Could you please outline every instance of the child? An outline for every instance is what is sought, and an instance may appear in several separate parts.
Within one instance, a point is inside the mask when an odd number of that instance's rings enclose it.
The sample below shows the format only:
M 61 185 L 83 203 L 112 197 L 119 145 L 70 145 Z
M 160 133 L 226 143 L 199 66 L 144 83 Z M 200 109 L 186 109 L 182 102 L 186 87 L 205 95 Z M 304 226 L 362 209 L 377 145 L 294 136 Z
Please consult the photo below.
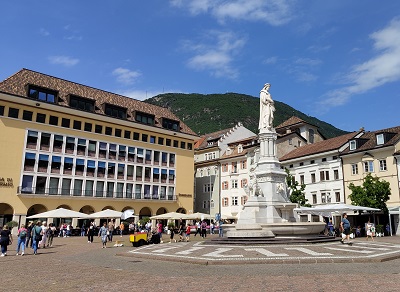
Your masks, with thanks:
M 187 225 L 186 228 L 186 235 L 185 233 L 186 237 L 186 241 L 189 242 L 191 230 L 190 225 Z

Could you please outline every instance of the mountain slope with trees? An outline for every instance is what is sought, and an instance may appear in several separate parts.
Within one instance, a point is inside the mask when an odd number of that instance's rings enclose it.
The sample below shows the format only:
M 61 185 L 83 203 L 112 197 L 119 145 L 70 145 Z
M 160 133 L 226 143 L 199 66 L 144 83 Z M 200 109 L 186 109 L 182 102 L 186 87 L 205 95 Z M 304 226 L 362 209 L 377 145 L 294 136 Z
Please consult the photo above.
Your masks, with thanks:
M 167 93 L 158 95 L 143 101 L 148 103 L 168 108 L 195 132 L 200 135 L 217 131 L 235 126 L 238 122 L 242 122 L 245 127 L 258 134 L 259 110 L 259 98 L 248 95 L 235 93 L 215 94 L 199 94 Z M 348 133 L 333 126 L 314 117 L 311 117 L 301 112 L 282 102 L 275 101 L 275 111 L 274 126 L 277 126 L 292 116 L 296 116 L 309 123 L 319 127 L 319 131 L 327 138 L 334 137 Z

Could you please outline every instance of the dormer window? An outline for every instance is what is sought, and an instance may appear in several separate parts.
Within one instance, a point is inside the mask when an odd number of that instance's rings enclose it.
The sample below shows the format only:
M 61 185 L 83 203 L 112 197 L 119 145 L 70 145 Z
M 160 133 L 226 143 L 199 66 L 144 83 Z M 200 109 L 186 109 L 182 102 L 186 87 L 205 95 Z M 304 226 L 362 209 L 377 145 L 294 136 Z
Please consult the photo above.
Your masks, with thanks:
M 238 145 L 238 153 L 242 153 L 243 151 L 243 147 L 240 143 L 240 145 Z
M 171 120 L 172 119 L 163 118 L 162 121 L 162 126 L 163 128 L 175 131 L 179 131 L 180 125 L 179 126 L 179 121 Z
M 355 140 L 351 140 L 349 143 L 349 146 L 350 150 L 355 150 L 356 148 L 356 141 Z
M 105 105 L 105 114 L 109 116 L 122 119 L 126 119 L 127 115 L 126 113 L 128 109 L 120 107 L 114 105 L 106 104 Z
M 228 155 L 232 154 L 232 149 L 228 147 L 226 151 L 227 156 Z
M 56 91 L 44 88 L 41 88 L 33 85 L 29 85 L 28 93 L 28 97 L 36 99 L 42 101 L 46 102 L 55 103 L 57 102 L 57 93 Z
M 384 137 L 383 133 L 381 134 L 377 134 L 376 137 L 376 141 L 377 145 L 383 145 L 384 143 Z
M 136 112 L 135 120 L 140 123 L 141 123 L 149 125 L 154 125 L 154 120 L 155 116 L 150 114 L 148 114 L 141 112 Z
M 94 110 L 95 101 L 93 100 L 88 99 L 73 95 L 70 95 L 69 101 L 69 105 L 72 109 L 73 108 L 90 112 L 93 112 Z

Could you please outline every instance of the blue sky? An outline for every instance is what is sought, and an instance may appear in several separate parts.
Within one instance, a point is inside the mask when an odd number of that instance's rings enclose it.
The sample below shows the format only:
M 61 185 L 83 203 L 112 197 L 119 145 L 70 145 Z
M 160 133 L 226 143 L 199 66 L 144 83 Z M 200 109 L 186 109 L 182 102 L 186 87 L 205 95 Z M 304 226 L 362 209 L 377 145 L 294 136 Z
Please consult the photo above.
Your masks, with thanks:
M 209 0 L 85 1 L 0 1 L 0 31 L 3 40 L 0 47 L 0 81 L 22 69 L 26 68 L 79 83 L 142 100 L 163 92 L 208 93 L 236 92 L 257 96 L 265 83 L 269 82 L 273 99 L 283 102 L 309 115 L 314 116 L 344 130 L 353 131 L 363 127 L 371 131 L 400 125 L 399 111 L 400 101 L 400 1 L 346 0 L 325 1 L 315 0 L 233 0 L 229 1 Z

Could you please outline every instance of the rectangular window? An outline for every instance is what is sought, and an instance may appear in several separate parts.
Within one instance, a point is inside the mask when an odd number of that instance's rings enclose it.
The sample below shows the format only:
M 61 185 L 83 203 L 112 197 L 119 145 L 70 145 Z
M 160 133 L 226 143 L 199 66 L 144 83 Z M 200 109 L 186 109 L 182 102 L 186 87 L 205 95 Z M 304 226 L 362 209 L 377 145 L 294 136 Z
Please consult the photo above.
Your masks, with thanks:
M 117 177 L 119 179 L 124 179 L 125 167 L 125 165 L 123 164 L 118 164 Z
M 387 171 L 387 168 L 386 159 L 381 159 L 383 160 L 379 160 L 380 170 L 381 171 Z
M 71 192 L 71 179 L 63 178 L 62 180 L 62 184 L 61 195 L 65 195 L 69 196 Z
M 242 160 L 240 163 L 241 169 L 246 169 L 247 167 L 247 161 L 246 160 Z
M 21 192 L 24 193 L 33 193 L 33 176 L 28 175 L 24 175 L 22 181 L 22 187 Z
M 187 143 L 187 148 L 188 150 L 192 150 L 193 148 L 193 144 L 191 143 Z
M 64 174 L 68 174 L 68 175 L 72 174 L 73 162 L 73 158 L 65 157 L 64 159 L 64 163 L 63 172 Z
M 122 130 L 120 129 L 115 129 L 115 136 L 118 137 L 122 137 Z
M 90 123 L 85 122 L 84 127 L 84 131 L 91 132 L 92 130 L 92 124 Z
M 23 120 L 32 121 L 33 116 L 33 112 L 32 111 L 28 111 L 24 110 L 23 113 Z
M 225 198 L 222 198 L 222 206 L 224 207 L 228 207 L 229 203 L 229 199 L 227 197 L 223 197 Z
M 62 118 L 61 125 L 61 126 L 66 128 L 70 128 L 70 119 L 64 118 Z
M 357 175 L 358 173 L 358 165 L 357 164 L 353 164 L 351 165 L 352 171 L 352 175 Z
M 58 118 L 59 117 L 50 115 L 49 122 L 50 125 L 53 125 L 58 126 Z
M 42 150 L 49 151 L 50 147 L 50 142 L 51 134 L 47 133 L 41 133 L 40 146 L 40 150 Z
M 166 146 L 171 146 L 171 139 L 166 139 Z
M 104 181 L 97 181 L 96 184 L 96 197 L 103 197 L 104 195 Z
M 355 150 L 356 148 L 356 141 L 355 140 L 351 140 L 349 143 L 349 149 L 351 150 Z
M 19 109 L 15 108 L 9 108 L 8 117 L 13 118 L 18 118 L 19 114 Z
M 241 188 L 245 188 L 243 187 L 247 186 L 247 179 L 242 179 L 241 182 Z
M 26 148 L 32 149 L 36 149 L 37 147 L 38 136 L 38 132 L 36 131 L 31 131 L 29 130 L 27 135 Z
M 52 103 L 56 103 L 57 102 L 56 98 L 57 96 L 57 92 L 52 90 L 41 88 L 34 86 L 30 85 L 29 88 L 28 93 L 28 97 L 43 101 Z
M 51 173 L 60 173 L 61 163 L 61 157 L 59 156 L 53 156 L 51 162 Z
M 364 172 L 374 172 L 374 168 L 373 161 L 365 161 L 364 164 Z
M 169 158 L 169 166 L 172 167 L 175 165 L 175 154 L 170 153 Z
M 317 204 L 317 195 L 316 194 L 312 194 L 312 196 L 313 204 Z
M 335 180 L 339 180 L 339 170 L 335 169 L 334 172 L 334 178 Z
M 304 175 L 300 175 L 300 184 L 303 185 L 304 183 Z
M 228 190 L 229 185 L 228 187 L 228 181 L 223 181 L 222 184 L 222 190 Z
M 146 134 L 142 134 L 142 141 L 144 142 L 148 142 L 148 135 Z
M 83 180 L 77 179 L 75 179 L 74 182 L 74 186 L 73 195 L 76 196 L 82 196 L 83 184 Z
M 118 198 L 123 198 L 124 183 L 117 183 L 116 196 Z
M 149 125 L 154 125 L 154 118 L 155 116 L 153 115 L 141 112 L 136 112 L 135 119 L 137 122 Z
M 160 145 L 164 145 L 164 138 L 160 137 L 158 137 L 158 144 Z
M 45 114 L 37 113 L 36 120 L 36 122 L 40 123 L 44 123 L 46 122 L 45 119 L 46 121 L 46 116 Z
M 78 139 L 77 152 L 78 155 L 86 155 L 86 139 Z
M 99 161 L 98 163 L 97 172 L 97 177 L 101 177 L 101 178 L 105 177 L 106 169 L 106 163 L 104 162 Z
M 118 159 L 122 161 L 125 161 L 126 155 L 126 146 L 120 145 L 119 144 L 118 151 Z
M 222 172 L 227 172 L 228 170 L 228 165 L 229 164 L 225 163 L 223 164 L 222 165 Z
M 154 136 L 150 136 L 150 143 L 154 144 L 156 141 L 156 137 Z
M 109 178 L 113 178 L 115 177 L 115 173 L 116 169 L 115 163 L 108 163 L 107 176 Z
M 133 140 L 135 140 L 139 141 L 140 139 L 140 134 L 136 132 L 134 132 L 133 135 Z
M 89 140 L 88 149 L 88 156 L 93 157 L 97 156 L 96 155 L 97 141 L 95 141 Z
M 89 180 L 87 180 L 85 184 L 85 196 L 89 197 L 93 197 L 94 187 L 94 182 Z
M 134 162 L 135 160 L 135 147 L 128 147 L 128 161 Z
M 321 203 L 326 203 L 326 193 L 321 193 Z
M 69 105 L 72 109 L 73 108 L 81 110 L 90 112 L 94 112 L 95 101 L 80 97 L 72 95 L 70 95 L 69 100 L 70 98 Z
M 320 181 L 328 181 L 329 179 L 329 171 L 320 171 Z
M 117 151 L 117 145 L 115 144 L 110 144 L 109 147 L 109 154 L 108 158 L 113 160 L 116 159 Z
M 238 180 L 232 180 L 232 189 L 234 189 L 238 188 Z
M 126 119 L 127 115 L 126 113 L 128 109 L 120 107 L 114 105 L 106 104 L 105 105 L 105 114 L 109 116 L 122 119 Z
M 124 133 L 124 138 L 129 139 L 131 139 L 131 131 L 125 130 Z
M 132 199 L 133 197 L 133 184 L 129 183 L 127 183 L 126 186 L 126 190 L 125 197 L 129 199 Z
M 384 144 L 384 136 L 383 134 L 380 134 L 376 135 L 376 141 L 377 145 L 381 145 Z
M 316 181 L 316 177 L 315 173 L 312 173 L 311 176 L 311 183 L 315 183 Z
M 340 192 L 335 192 L 335 196 L 336 202 L 340 202 L 341 201 L 340 196 Z
M 105 127 L 105 135 L 112 135 L 112 128 L 110 127 Z
M 173 147 L 178 148 L 179 144 L 179 141 L 175 140 L 173 142 Z
M 83 175 L 85 167 L 85 161 L 82 159 L 76 159 L 75 174 L 81 176 Z
M 237 162 L 232 162 L 231 167 L 231 173 L 238 173 L 238 171 Z
M 107 188 L 106 197 L 114 197 L 114 183 L 112 182 L 107 182 Z
M 35 153 L 25 153 L 24 167 L 24 171 L 34 171 L 35 161 L 36 163 L 36 157 Z
M 186 143 L 183 141 L 181 141 L 180 146 L 181 149 L 186 149 Z
M 3 116 L 4 114 L 4 109 L 5 107 L 4 106 L 0 106 L 0 116 Z
M 73 123 L 73 129 L 81 130 L 82 126 L 82 122 L 80 121 L 78 121 L 74 120 Z
M 238 198 L 239 197 L 236 196 L 232 197 L 232 206 L 238 206 Z
M 103 128 L 103 126 L 101 125 L 95 125 L 95 133 L 102 134 Z
M 170 120 L 170 119 L 163 118 L 162 121 L 162 126 L 163 128 L 175 131 L 178 131 L 180 127 L 179 125 L 179 121 Z

